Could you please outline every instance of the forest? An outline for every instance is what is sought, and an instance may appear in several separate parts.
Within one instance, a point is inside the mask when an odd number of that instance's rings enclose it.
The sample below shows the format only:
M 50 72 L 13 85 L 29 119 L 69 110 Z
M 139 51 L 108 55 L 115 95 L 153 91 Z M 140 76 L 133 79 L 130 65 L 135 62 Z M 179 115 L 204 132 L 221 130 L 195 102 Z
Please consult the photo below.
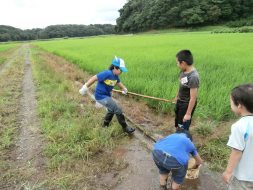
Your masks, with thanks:
M 91 36 L 100 35 L 112 34 L 115 30 L 115 26 L 110 24 L 96 24 L 92 25 L 53 25 L 49 26 L 44 29 L 37 28 L 35 29 L 22 30 L 11 26 L 0 25 L 0 42 L 13 41 L 19 41 L 32 40 L 43 39 L 58 38 L 79 37 Z
M 176 28 L 193 28 L 210 25 L 227 25 L 231 27 L 253 26 L 253 0 L 191 0 L 193 1 L 185 0 L 128 0 L 126 4 L 119 10 L 119 16 L 116 21 L 116 25 L 106 24 L 76 25 L 72 24 L 64 25 L 52 25 L 43 29 L 39 28 L 23 30 L 10 26 L 0 25 L 0 42 L 15 41 L 19 41 L 58 38 L 79 37 L 102 35 L 111 34 L 133 33 L 159 29 Z M 247 32 L 250 29 L 246 28 Z
M 149 30 L 154 29 L 161 29 L 173 27 L 197 27 L 207 25 L 221 24 L 226 22 L 239 20 L 245 18 L 251 17 L 253 12 L 253 0 L 183 0 L 129 0 L 123 7 L 123 8 L 119 10 L 120 16 L 117 20 L 116 32 L 137 32 Z

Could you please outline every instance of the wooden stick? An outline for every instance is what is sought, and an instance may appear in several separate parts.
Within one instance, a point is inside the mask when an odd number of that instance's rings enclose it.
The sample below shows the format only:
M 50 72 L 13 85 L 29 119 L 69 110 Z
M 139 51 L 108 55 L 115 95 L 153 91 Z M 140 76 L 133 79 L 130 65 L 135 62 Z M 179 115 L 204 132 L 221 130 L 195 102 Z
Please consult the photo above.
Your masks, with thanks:
M 133 92 L 129 92 L 128 90 L 127 94 L 128 94 L 141 97 L 147 98 L 155 100 L 167 102 L 174 103 L 173 100 L 169 100 L 161 98 L 154 97 L 145 95 L 139 94 Z M 123 93 L 122 92 L 121 90 L 117 90 L 113 89 L 113 92 Z

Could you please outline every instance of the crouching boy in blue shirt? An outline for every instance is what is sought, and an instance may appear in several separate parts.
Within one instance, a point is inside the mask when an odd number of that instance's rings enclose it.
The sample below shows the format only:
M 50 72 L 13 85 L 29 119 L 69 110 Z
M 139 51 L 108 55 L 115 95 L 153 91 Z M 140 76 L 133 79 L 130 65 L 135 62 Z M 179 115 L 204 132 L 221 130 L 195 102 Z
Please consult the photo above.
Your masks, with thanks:
M 175 133 L 170 135 L 162 139 L 155 143 L 153 151 L 153 159 L 155 163 L 159 170 L 160 176 L 160 185 L 162 189 L 167 190 L 167 184 L 168 174 L 172 171 L 172 185 L 171 190 L 177 190 L 183 182 L 186 175 L 187 170 L 188 166 L 188 162 L 190 158 L 189 154 L 191 154 L 194 158 L 196 160 L 194 168 L 197 168 L 203 162 L 198 153 L 192 141 L 192 137 L 188 131 L 179 127 Z

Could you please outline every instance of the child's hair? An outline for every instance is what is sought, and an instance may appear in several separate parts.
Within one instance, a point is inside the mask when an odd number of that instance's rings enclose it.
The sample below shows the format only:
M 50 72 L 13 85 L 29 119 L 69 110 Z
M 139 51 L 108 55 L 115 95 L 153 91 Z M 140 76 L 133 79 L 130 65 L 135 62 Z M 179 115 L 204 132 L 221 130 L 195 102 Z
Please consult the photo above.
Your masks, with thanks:
M 112 64 L 111 64 L 108 69 L 111 70 L 115 69 L 114 68 L 118 69 L 120 68 L 116 66 Z
M 236 87 L 232 89 L 231 94 L 231 98 L 235 105 L 238 106 L 240 104 L 244 106 L 250 113 L 253 113 L 253 83 L 248 83 L 250 84 L 244 84 L 237 86 Z
M 184 133 L 187 137 L 188 138 L 192 141 L 192 136 L 189 132 L 189 131 L 183 128 L 179 127 L 178 127 L 176 131 L 176 133 Z
M 183 61 L 187 63 L 187 65 L 192 65 L 193 63 L 193 56 L 190 50 L 183 50 L 179 51 L 176 55 L 177 58 L 180 63 Z

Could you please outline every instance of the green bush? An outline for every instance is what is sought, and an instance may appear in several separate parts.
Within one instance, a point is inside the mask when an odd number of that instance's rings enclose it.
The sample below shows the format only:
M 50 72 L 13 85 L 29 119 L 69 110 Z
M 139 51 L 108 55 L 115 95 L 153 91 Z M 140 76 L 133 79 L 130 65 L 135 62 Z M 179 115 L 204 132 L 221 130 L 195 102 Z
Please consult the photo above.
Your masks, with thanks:
M 252 27 L 248 27 L 244 26 L 244 27 L 237 28 L 233 28 L 219 29 L 214 30 L 210 33 L 253 33 L 253 29 Z
M 252 26 L 253 26 L 253 20 L 236 20 L 238 21 L 233 21 L 229 22 L 226 24 L 227 26 L 232 28 L 237 27 Z

